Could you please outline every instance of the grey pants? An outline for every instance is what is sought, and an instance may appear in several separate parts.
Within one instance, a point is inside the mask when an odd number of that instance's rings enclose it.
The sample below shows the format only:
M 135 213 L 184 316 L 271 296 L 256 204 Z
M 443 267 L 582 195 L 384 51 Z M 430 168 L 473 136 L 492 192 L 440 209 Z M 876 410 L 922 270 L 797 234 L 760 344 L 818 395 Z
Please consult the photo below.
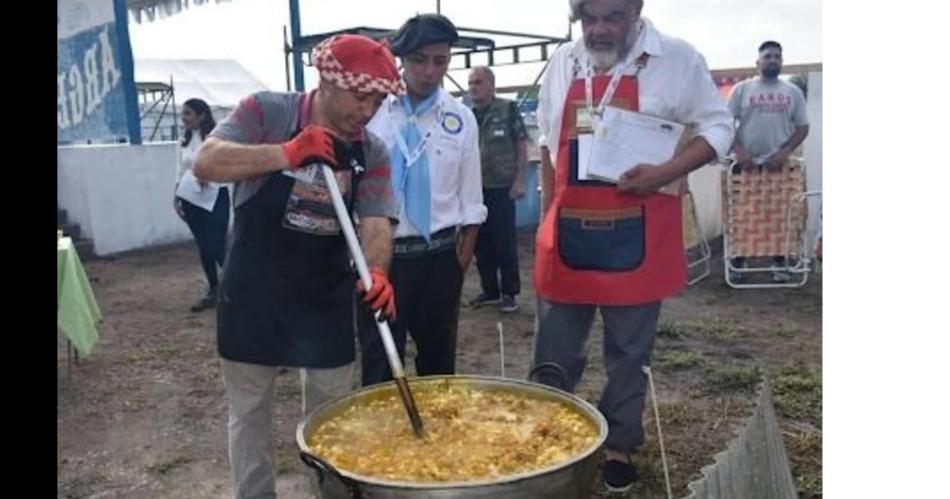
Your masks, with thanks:
M 649 365 L 656 333 L 656 326 L 662 302 L 636 306 L 608 306 L 561 304 L 538 298 L 534 350 L 534 366 L 549 362 L 557 364 L 566 370 L 568 378 L 565 387 L 557 374 L 550 371 L 540 371 L 537 381 L 573 392 L 585 369 L 587 358 L 587 343 L 595 312 L 599 307 L 604 324 L 604 355 L 607 380 L 598 407 L 608 422 L 609 433 L 605 444 L 607 448 L 623 452 L 636 450 L 644 441 L 642 418 L 646 389 L 646 376 L 642 371 L 643 365 Z
M 221 359 L 224 380 L 229 413 L 228 428 L 230 465 L 234 499 L 276 499 L 276 478 L 274 468 L 275 451 L 271 415 L 278 367 L 237 362 Z M 327 400 L 348 393 L 353 387 L 355 371 L 355 361 L 340 367 L 327 369 L 300 369 L 303 416 Z

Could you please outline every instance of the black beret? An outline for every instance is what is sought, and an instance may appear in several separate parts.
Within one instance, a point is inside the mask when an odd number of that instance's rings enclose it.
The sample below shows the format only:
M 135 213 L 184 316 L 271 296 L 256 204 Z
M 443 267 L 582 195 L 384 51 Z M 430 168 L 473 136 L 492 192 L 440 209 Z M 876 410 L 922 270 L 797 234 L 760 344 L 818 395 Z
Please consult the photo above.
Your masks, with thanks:
M 421 14 L 407 20 L 392 37 L 391 44 L 391 52 L 397 56 L 405 56 L 414 52 L 423 46 L 435 43 L 447 43 L 452 44 L 458 40 L 458 33 L 453 23 L 447 18 L 439 14 Z

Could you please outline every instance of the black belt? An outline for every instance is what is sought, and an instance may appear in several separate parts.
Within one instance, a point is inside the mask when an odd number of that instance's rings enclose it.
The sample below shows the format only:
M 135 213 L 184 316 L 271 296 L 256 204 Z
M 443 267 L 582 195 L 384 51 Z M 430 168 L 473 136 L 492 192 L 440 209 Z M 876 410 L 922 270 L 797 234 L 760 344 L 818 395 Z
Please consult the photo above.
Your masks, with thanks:
M 438 231 L 433 234 L 428 242 L 422 236 L 410 236 L 395 239 L 393 245 L 393 252 L 395 255 L 408 256 L 430 252 L 455 246 L 456 240 L 456 227 L 452 226 Z

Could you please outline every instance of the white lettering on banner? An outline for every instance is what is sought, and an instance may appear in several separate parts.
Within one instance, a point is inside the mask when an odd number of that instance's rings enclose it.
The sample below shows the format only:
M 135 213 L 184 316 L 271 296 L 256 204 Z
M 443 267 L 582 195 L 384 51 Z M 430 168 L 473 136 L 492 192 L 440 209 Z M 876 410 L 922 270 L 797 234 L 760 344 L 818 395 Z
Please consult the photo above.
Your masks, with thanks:
M 85 96 L 82 90 L 82 77 L 77 65 L 71 65 L 68 75 L 68 82 L 72 89 L 68 91 L 68 95 L 73 124 L 76 125 L 82 122 L 85 109 Z
M 65 81 L 66 77 L 65 73 L 58 73 L 58 127 L 62 129 L 71 127 L 71 123 L 67 109 L 68 101 L 66 93 L 66 88 Z
M 108 36 L 107 32 L 104 28 L 99 35 L 102 51 L 102 75 L 104 80 L 105 94 L 112 88 L 117 86 L 121 79 L 121 73 L 116 65 L 111 45 Z
M 85 51 L 81 71 L 79 65 L 73 63 L 66 72 L 58 74 L 58 125 L 61 130 L 80 124 L 85 117 L 96 111 L 104 99 L 121 81 L 121 72 L 116 64 L 107 29 L 103 28 L 98 37 L 98 41 Z
M 95 50 L 87 50 L 84 55 L 83 65 L 85 80 L 85 99 L 87 109 L 93 109 L 99 106 L 102 100 L 102 96 L 99 92 L 100 85 L 99 82 L 99 72 L 96 63 Z

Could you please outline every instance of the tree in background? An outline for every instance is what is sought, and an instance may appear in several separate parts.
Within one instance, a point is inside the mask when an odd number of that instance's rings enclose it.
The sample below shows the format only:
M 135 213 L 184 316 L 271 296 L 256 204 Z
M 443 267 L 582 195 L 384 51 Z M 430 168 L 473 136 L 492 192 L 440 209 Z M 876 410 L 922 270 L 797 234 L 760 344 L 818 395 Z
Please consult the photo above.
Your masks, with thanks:
M 807 75 L 797 74 L 789 78 L 789 82 L 799 87 L 803 94 L 807 101 L 808 93 L 808 88 Z

